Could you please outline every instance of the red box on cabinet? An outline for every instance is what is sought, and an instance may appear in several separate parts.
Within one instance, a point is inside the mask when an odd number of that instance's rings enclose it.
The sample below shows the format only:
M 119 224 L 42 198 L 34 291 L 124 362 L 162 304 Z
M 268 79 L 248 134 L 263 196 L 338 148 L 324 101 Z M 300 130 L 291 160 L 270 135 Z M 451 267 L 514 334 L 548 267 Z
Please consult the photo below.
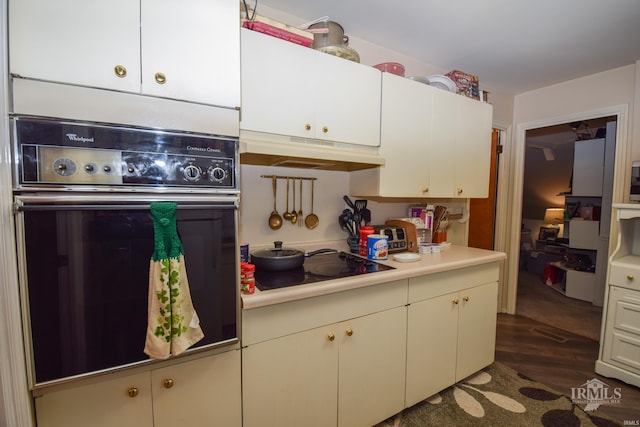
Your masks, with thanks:
M 457 89 L 457 93 L 462 95 L 476 99 L 480 100 L 479 91 L 479 81 L 478 76 L 473 75 L 457 70 L 452 70 L 444 75 L 448 77 L 456 84 Z

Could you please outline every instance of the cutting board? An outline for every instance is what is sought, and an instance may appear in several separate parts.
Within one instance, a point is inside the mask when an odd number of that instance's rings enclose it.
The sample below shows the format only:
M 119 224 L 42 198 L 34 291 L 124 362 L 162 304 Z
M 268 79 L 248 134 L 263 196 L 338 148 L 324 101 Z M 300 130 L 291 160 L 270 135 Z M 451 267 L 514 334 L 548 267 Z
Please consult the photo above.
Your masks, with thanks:
M 410 221 L 398 220 L 386 220 L 385 223 L 387 225 L 400 227 L 404 228 L 406 236 L 407 242 L 407 250 L 410 252 L 418 252 L 417 234 L 416 229 L 416 225 Z

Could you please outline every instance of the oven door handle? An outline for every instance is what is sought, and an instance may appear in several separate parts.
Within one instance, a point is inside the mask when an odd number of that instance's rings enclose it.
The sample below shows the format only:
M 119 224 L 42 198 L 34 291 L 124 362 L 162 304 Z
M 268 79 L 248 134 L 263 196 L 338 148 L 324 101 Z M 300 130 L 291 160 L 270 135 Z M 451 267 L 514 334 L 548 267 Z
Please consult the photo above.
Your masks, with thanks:
M 150 210 L 149 204 L 143 205 L 119 204 L 76 204 L 70 205 L 48 204 L 31 204 L 25 205 L 21 204 L 17 204 L 15 208 L 16 212 L 31 211 L 42 211 L 53 210 L 62 211 L 85 210 Z M 234 209 L 237 207 L 233 204 L 177 204 L 177 210 L 186 209 L 192 210 L 201 209 Z

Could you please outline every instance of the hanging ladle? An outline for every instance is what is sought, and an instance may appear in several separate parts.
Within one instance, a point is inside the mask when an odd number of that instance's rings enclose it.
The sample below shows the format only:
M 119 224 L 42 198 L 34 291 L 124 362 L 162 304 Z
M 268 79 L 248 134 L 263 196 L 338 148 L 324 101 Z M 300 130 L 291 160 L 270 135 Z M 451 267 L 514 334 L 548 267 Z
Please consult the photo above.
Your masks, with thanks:
M 281 228 L 282 224 L 282 217 L 278 214 L 276 206 L 277 186 L 277 180 L 275 174 L 272 178 L 273 193 L 274 199 L 274 207 L 273 211 L 270 216 L 268 222 L 270 228 L 274 230 Z
M 311 212 L 305 219 L 305 225 L 310 229 L 316 228 L 319 222 L 319 218 L 313 213 L 314 193 L 314 178 L 310 181 L 312 182 L 311 201 Z

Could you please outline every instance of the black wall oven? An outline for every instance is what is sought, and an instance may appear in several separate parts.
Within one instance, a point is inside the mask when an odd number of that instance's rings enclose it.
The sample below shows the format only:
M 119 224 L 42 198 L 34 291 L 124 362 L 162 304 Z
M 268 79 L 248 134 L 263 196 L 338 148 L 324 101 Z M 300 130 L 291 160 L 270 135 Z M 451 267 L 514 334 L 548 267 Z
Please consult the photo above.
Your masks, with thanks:
M 186 267 L 192 300 L 205 337 L 185 353 L 239 343 L 239 303 L 237 226 L 238 212 L 237 140 L 233 138 L 158 131 L 92 123 L 79 123 L 18 116 L 13 121 L 13 134 L 16 159 L 14 195 L 25 344 L 30 370 L 30 384 L 34 388 L 150 362 L 144 351 L 148 312 L 149 265 L 154 246 L 154 231 L 150 208 L 152 202 L 169 201 L 177 204 L 176 225 L 184 250 Z

